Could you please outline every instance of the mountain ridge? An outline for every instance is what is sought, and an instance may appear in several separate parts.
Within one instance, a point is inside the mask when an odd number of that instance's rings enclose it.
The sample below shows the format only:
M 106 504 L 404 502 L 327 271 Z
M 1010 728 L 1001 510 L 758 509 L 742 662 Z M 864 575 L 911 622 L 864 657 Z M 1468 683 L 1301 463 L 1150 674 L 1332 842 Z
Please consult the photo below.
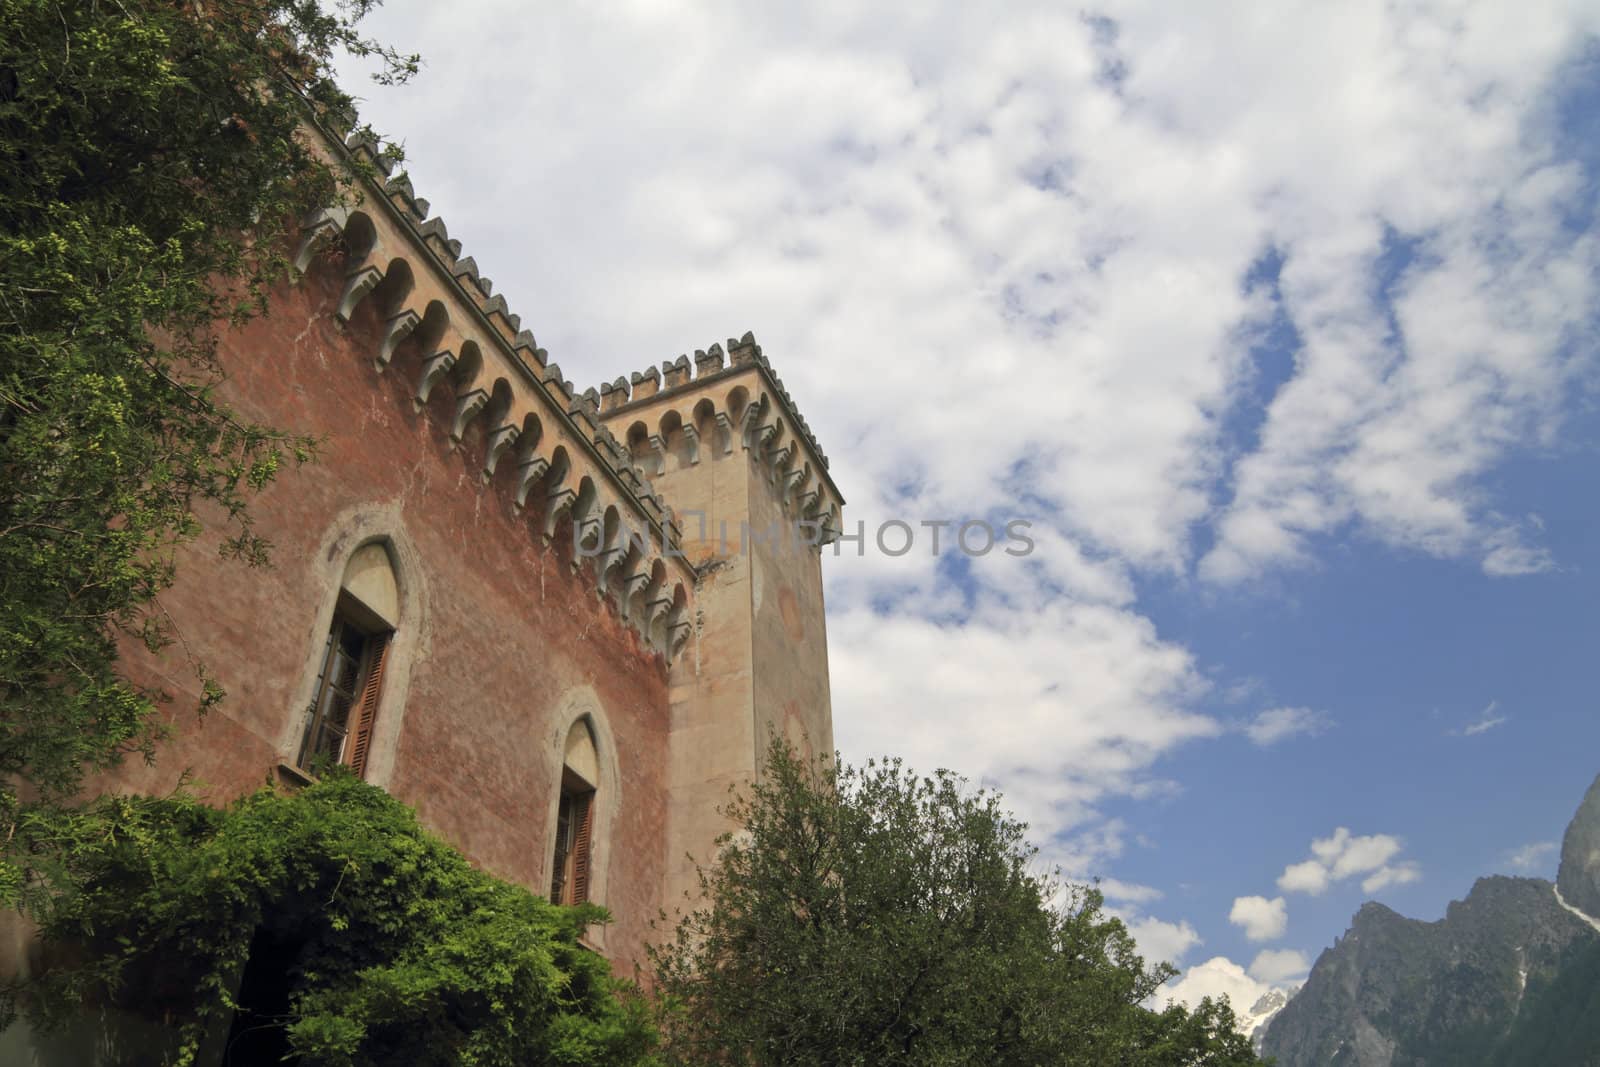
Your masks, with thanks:
M 1593 923 L 1600 923 L 1600 777 L 1598 775 L 1587 791 L 1564 835 L 1556 885 L 1564 903 L 1579 910 Z
M 1600 1065 L 1600 853 L 1600 780 L 1598 776 L 1566 830 L 1558 880 L 1490 875 L 1478 879 L 1464 899 L 1450 902 L 1443 918 L 1432 922 L 1410 919 L 1377 902 L 1366 902 L 1356 913 L 1347 932 L 1319 956 L 1300 992 L 1264 1026 L 1260 1048 L 1282 1067 L 1397 1067 L 1547 1064 Z

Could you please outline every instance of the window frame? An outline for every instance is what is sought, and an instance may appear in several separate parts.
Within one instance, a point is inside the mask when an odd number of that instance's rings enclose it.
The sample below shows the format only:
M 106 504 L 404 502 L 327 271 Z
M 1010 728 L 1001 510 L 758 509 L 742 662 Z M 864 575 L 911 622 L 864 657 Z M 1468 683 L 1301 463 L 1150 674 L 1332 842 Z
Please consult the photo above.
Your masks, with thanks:
M 556 834 L 563 792 L 593 792 L 589 812 L 587 902 L 609 907 L 611 889 L 611 865 L 619 814 L 627 805 L 628 787 L 620 775 L 621 763 L 604 705 L 591 685 L 579 683 L 564 690 L 544 715 L 549 726 L 542 736 L 539 755 L 543 763 L 544 816 L 540 838 L 534 845 L 538 859 L 532 885 L 540 895 L 548 894 L 555 879 Z M 589 925 L 581 936 L 581 944 L 604 952 L 610 927 L 603 923 Z M 575 728 L 583 727 L 593 748 L 593 763 L 568 749 Z
M 564 779 L 558 800 L 556 828 L 551 867 L 550 901 L 562 905 L 572 905 L 589 902 L 592 883 L 593 851 L 593 823 L 598 791 L 564 770 Z
M 334 763 L 351 766 L 358 776 L 364 777 L 377 705 L 381 696 L 384 665 L 396 632 L 364 625 L 354 617 L 357 613 L 342 592 L 330 623 L 305 720 L 295 767 L 309 774 L 320 758 L 329 755 L 326 746 L 332 701 L 342 697 L 348 702 L 342 725 L 330 728 L 339 732 Z M 354 681 L 346 688 L 331 669 L 339 658 L 355 664 Z M 358 635 L 360 642 L 359 658 L 342 651 L 346 634 Z

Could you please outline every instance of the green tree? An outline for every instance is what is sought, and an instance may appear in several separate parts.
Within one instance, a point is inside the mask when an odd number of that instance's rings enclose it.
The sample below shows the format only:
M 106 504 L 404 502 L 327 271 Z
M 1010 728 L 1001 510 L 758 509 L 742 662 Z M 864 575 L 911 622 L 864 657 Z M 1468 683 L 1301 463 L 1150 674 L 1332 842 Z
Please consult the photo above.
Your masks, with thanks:
M 1174 971 L 1166 964 L 1147 969 L 1122 923 L 1103 914 L 1100 893 L 1036 873 L 1036 853 L 995 793 L 972 789 L 948 771 L 922 778 L 893 761 L 857 767 L 805 764 L 782 743 L 773 743 L 762 779 L 724 809 L 739 830 L 721 840 L 718 861 L 700 872 L 705 904 L 679 920 L 651 956 L 666 1007 L 663 1016 L 669 1057 L 682 1064 L 813 1065 L 1255 1064 L 1248 1042 L 1235 1032 L 1227 1005 L 1206 1004 L 1194 1015 L 1177 1006 L 1159 1014 L 1140 1006 Z
M 309 209 L 335 201 L 351 176 L 303 136 L 307 117 L 347 115 L 349 103 L 329 78 L 331 57 L 342 51 L 377 57 L 386 78 L 404 77 L 417 62 L 360 37 L 354 27 L 373 0 L 350 0 L 329 11 L 315 0 L 120 0 L 113 2 L 6 0 L 0 4 L 0 904 L 42 907 L 56 884 L 50 834 L 33 833 L 34 854 L 18 853 L 22 823 L 79 791 L 86 772 L 110 766 L 130 751 L 150 755 L 160 733 L 155 711 L 164 694 L 129 683 L 116 669 L 119 641 L 132 640 L 157 648 L 173 639 L 158 597 L 173 580 L 173 549 L 212 524 L 227 555 L 258 564 L 270 548 L 251 528 L 247 500 L 289 460 L 306 459 L 315 442 L 242 420 L 216 396 L 215 327 L 261 311 L 265 292 L 284 272 L 281 236 Z M 205 707 L 223 695 L 198 663 Z
M 79 892 L 65 899 L 45 929 L 46 941 L 64 961 L 21 992 L 21 1005 L 38 1024 L 82 1023 L 74 1013 L 83 999 L 180 1024 L 170 1060 L 182 1063 L 232 1021 L 229 1045 L 258 1063 L 288 1054 L 325 1065 L 629 1065 L 649 1063 L 655 1038 L 645 1003 L 612 977 L 607 960 L 577 943 L 583 927 L 606 918 L 599 906 L 559 907 L 475 869 L 455 850 L 421 829 L 411 808 L 335 767 L 320 783 L 293 795 L 265 789 L 220 812 L 190 797 L 98 799 L 66 825 Z

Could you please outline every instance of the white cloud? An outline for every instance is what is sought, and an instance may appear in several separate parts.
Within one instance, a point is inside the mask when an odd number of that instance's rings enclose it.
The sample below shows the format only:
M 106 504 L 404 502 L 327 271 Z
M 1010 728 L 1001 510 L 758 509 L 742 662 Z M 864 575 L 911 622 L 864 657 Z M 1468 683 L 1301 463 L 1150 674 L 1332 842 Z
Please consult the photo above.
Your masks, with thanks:
M 1361 887 L 1364 893 L 1371 894 L 1389 886 L 1408 884 L 1419 880 L 1421 876 L 1420 868 L 1413 862 L 1404 862 L 1391 866 L 1383 866 L 1362 880 Z
M 1600 240 L 1562 228 L 1585 191 L 1541 117 L 1546 88 L 1597 16 L 1584 2 L 1449 7 L 1307 3 L 1268 21 L 1252 7 L 1113 4 L 1114 46 L 1059 4 L 1021 4 L 1000 21 L 981 8 L 623 6 L 388 4 L 372 21 L 377 36 L 423 47 L 430 65 L 412 87 L 373 94 L 364 116 L 407 143 L 413 180 L 573 381 L 594 384 L 754 328 L 831 458 L 853 522 L 1016 514 L 1034 520 L 1040 549 L 1026 562 L 992 554 L 955 582 L 926 555 L 825 560 L 837 740 L 849 757 L 895 751 L 919 767 L 951 766 L 1001 787 L 1074 873 L 1099 873 L 1121 847 L 1122 827 L 1100 813 L 1106 798 L 1170 792 L 1157 762 L 1224 727 L 1199 710 L 1204 666 L 1160 631 L 1134 597 L 1141 574 L 1240 582 L 1316 559 L 1326 539 L 1353 534 L 1513 576 L 1553 566 L 1535 522 L 1506 519 L 1485 476 L 1512 452 L 1556 439 L 1570 386 L 1592 370 L 1592 310 L 1600 301 Z M 1304 341 L 1280 384 L 1251 345 L 1278 316 Z M 1242 284 L 1269 249 L 1283 260 L 1276 286 Z M 1391 279 L 1397 241 L 1420 253 Z M 1124 74 L 1103 76 L 1109 47 Z
M 1142 904 L 1161 899 L 1163 895 L 1161 891 L 1153 887 L 1125 882 L 1112 878 L 1101 878 L 1096 886 L 1107 901 L 1131 904 Z
M 1391 835 L 1383 834 L 1353 836 L 1347 829 L 1339 827 L 1331 838 L 1314 840 L 1311 847 L 1314 856 L 1330 868 L 1331 877 L 1335 880 L 1380 869 L 1403 848 L 1400 841 Z
M 1131 795 L 1155 786 L 1146 771 L 1157 758 L 1184 742 L 1217 734 L 1219 724 L 1184 707 L 1200 680 L 1187 653 L 1161 641 L 1146 621 L 1116 608 L 1059 600 L 1024 611 L 985 601 L 960 625 L 936 622 L 911 609 L 888 617 L 863 607 L 843 609 L 830 618 L 830 664 L 837 736 L 845 753 L 900 755 L 917 768 L 952 766 L 977 779 L 1002 785 L 1008 802 L 1045 842 L 1073 831 L 1073 844 L 1058 844 L 1055 854 L 1075 877 L 1097 872 L 1121 847 L 1121 834 L 1084 835 L 1100 800 L 1109 795 Z M 922 664 L 913 675 L 904 670 L 908 661 Z
M 1283 892 L 1300 892 L 1319 895 L 1335 883 L 1363 875 L 1361 886 L 1364 892 L 1373 893 L 1385 887 L 1416 882 L 1421 876 L 1420 867 L 1413 861 L 1395 859 L 1404 847 L 1400 839 L 1389 834 L 1353 835 L 1344 827 L 1338 827 L 1330 837 L 1313 840 L 1310 847 L 1312 858 L 1287 866 L 1276 882 Z
M 1474 736 L 1484 733 L 1509 721 L 1509 716 L 1497 714 L 1498 702 L 1492 700 L 1483 710 L 1476 719 L 1459 730 L 1449 731 L 1454 736 Z
M 1179 965 L 1190 950 L 1203 942 L 1192 925 L 1186 920 L 1174 923 L 1150 917 L 1142 917 L 1124 921 L 1147 965 L 1152 966 L 1159 962 L 1167 962 Z
M 1280 707 L 1262 711 L 1255 718 L 1244 725 L 1243 730 L 1254 744 L 1265 747 L 1297 735 L 1316 735 L 1329 727 L 1330 721 L 1326 714 L 1306 707 Z
M 1244 1034 L 1251 1035 L 1271 1016 L 1270 1012 L 1262 1016 L 1254 1016 L 1251 1011 L 1268 993 L 1277 992 L 1292 996 L 1305 976 L 1304 955 L 1290 950 L 1267 950 L 1257 956 L 1249 971 L 1227 957 L 1217 956 L 1189 969 L 1178 978 L 1164 985 L 1152 999 L 1158 1009 L 1174 1002 L 1195 1009 L 1203 999 L 1228 1000 Z
M 1285 899 L 1280 896 L 1270 900 L 1261 896 L 1243 896 L 1235 899 L 1229 914 L 1230 923 L 1240 926 L 1249 940 L 1256 941 L 1272 940 L 1282 936 L 1287 928 L 1287 908 Z
M 1268 949 L 1258 953 L 1247 970 L 1250 976 L 1262 982 L 1274 984 L 1290 981 L 1302 982 L 1310 969 L 1312 963 L 1302 951 L 1289 949 Z
M 1477 479 L 1514 445 L 1553 434 L 1564 387 L 1583 371 L 1585 346 L 1569 344 L 1593 303 L 1597 242 L 1562 231 L 1564 214 L 1584 192 L 1537 119 L 1541 92 L 1595 17 L 1582 3 L 1548 3 L 1513 21 L 1488 4 L 1454 11 L 1310 3 L 1269 24 L 1240 9 L 1176 14 L 1157 4 L 1112 4 L 1113 47 L 1073 12 L 1024 4 L 1002 23 L 957 5 L 919 15 L 638 6 L 610 15 L 500 3 L 465 9 L 394 3 L 375 20 L 384 36 L 425 42 L 430 66 L 413 86 L 376 96 L 367 113 L 410 144 L 414 177 L 576 380 L 598 381 L 754 325 L 834 455 L 852 497 L 868 509 L 912 469 L 926 474 L 918 503 L 935 509 L 1011 502 L 994 475 L 1030 458 L 1042 515 L 1066 540 L 1144 567 L 1186 567 L 1218 492 L 1227 500 L 1204 573 L 1227 581 L 1312 555 L 1311 537 L 1346 527 L 1438 555 L 1474 558 L 1495 574 L 1540 569 L 1546 556 L 1485 505 Z M 1260 374 L 1248 344 L 1273 314 L 1286 315 L 1305 342 L 1291 378 L 1264 402 L 1249 391 Z M 1423 252 L 1379 300 L 1373 283 L 1397 234 Z M 1243 292 L 1240 282 L 1265 248 L 1284 257 L 1278 292 Z M 1238 408 L 1261 424 L 1260 443 L 1243 452 L 1223 437 L 1221 419 Z M 483 100 L 494 100 L 497 138 L 458 118 Z M 728 93 L 727 56 L 758 56 Z M 1102 76 L 1108 46 L 1126 74 L 1120 87 Z M 880 418 L 886 396 L 917 400 Z
M 1177 1002 L 1192 1009 L 1198 1006 L 1202 999 L 1209 997 L 1215 1000 L 1227 998 L 1236 1013 L 1245 1013 L 1272 988 L 1270 983 L 1253 978 L 1244 968 L 1225 957 L 1217 956 L 1189 969 L 1178 978 L 1170 982 L 1157 993 L 1157 1001 L 1163 1004 Z
M 1537 546 L 1530 546 L 1524 543 L 1525 534 L 1519 527 L 1507 526 L 1488 536 L 1486 543 L 1488 551 L 1483 561 L 1483 570 L 1492 577 L 1518 577 L 1552 570 L 1555 566 L 1555 559 L 1547 549 Z
M 1559 843 L 1552 841 L 1530 843 L 1513 850 L 1508 855 L 1506 861 L 1512 868 L 1521 871 L 1535 870 L 1547 863 L 1549 857 L 1555 854 L 1559 848 Z
M 1329 869 L 1322 863 L 1315 859 L 1289 865 L 1277 881 L 1278 888 L 1286 892 L 1302 892 L 1318 895 L 1326 889 L 1330 880 Z

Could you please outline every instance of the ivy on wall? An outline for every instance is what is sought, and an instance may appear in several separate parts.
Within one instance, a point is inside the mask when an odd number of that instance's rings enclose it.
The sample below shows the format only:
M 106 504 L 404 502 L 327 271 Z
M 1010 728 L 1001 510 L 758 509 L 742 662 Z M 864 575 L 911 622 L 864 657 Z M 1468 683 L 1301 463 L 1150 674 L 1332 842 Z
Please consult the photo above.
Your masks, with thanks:
M 272 1062 L 285 1053 L 328 1065 L 471 1064 L 633 1065 L 652 1062 L 655 1038 L 646 1004 L 631 986 L 612 977 L 607 960 L 578 944 L 582 929 L 607 917 L 599 906 L 559 907 L 472 867 L 461 854 L 421 828 L 413 811 L 381 790 L 337 770 L 297 794 L 265 789 L 219 811 L 190 796 L 101 798 L 69 825 L 65 846 L 79 890 L 60 899 L 43 932 L 58 964 L 20 992 L 20 1007 L 44 1029 L 79 1019 L 83 1004 L 104 1004 L 170 1024 L 179 1038 L 172 1062 L 187 1063 L 224 1030 L 231 1050 L 254 1049 L 252 1062 Z

